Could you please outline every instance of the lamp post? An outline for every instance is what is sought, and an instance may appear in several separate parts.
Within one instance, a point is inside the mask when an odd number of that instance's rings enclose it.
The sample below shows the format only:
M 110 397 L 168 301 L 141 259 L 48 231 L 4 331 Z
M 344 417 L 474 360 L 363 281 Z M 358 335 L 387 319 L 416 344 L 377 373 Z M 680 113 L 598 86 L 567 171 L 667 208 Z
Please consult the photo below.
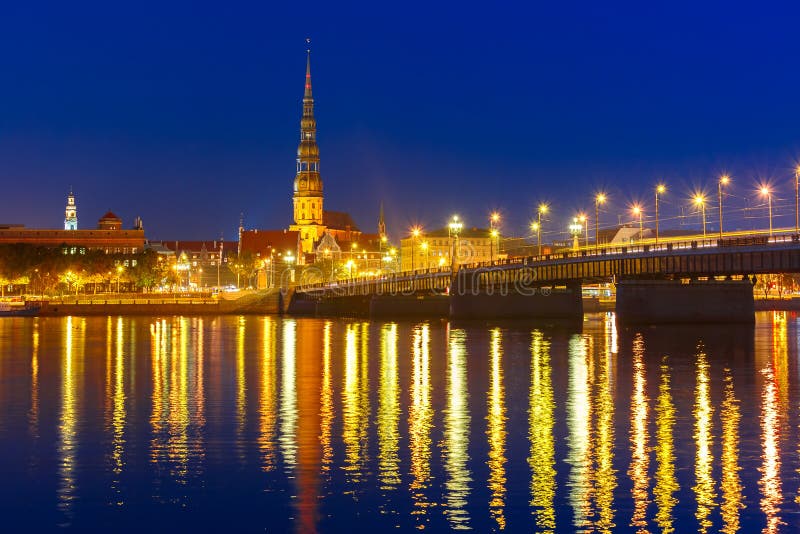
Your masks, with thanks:
M 428 250 L 429 246 L 427 241 L 423 241 L 420 246 L 424 253 L 425 257 L 425 270 L 427 271 L 429 268 L 429 259 Z
M 121 292 L 120 291 L 120 280 L 123 270 L 124 272 L 124 268 L 122 265 L 118 265 L 120 266 L 117 266 L 117 293 Z
M 584 235 L 584 245 L 588 250 L 588 229 L 587 218 L 585 214 L 582 213 L 578 215 L 578 220 L 582 226 L 582 230 Z
M 574 217 L 572 223 L 569 227 L 569 231 L 573 238 L 573 250 L 577 251 L 579 244 L 579 238 L 582 232 L 582 226 L 579 221 L 579 217 Z
M 800 234 L 800 165 L 795 170 L 795 234 Z
M 459 234 L 463 226 L 463 224 L 459 219 L 458 215 L 454 215 L 451 220 L 448 226 L 449 236 L 455 236 L 454 244 L 453 249 L 453 254 L 451 258 L 451 268 L 454 272 L 457 265 L 457 259 L 459 244 Z
M 497 224 L 500 220 L 500 216 L 498 212 L 493 212 L 490 216 L 489 220 L 490 224 L 490 262 L 493 262 L 494 245 L 499 233 L 497 229 Z M 499 254 L 499 242 L 497 249 Z
M 655 243 L 658 244 L 659 236 L 659 195 L 663 194 L 666 190 L 666 186 L 662 184 L 658 184 L 655 189 Z
M 605 203 L 607 198 L 605 194 L 600 193 L 595 196 L 595 252 L 597 252 L 599 247 L 599 206 L 604 203 Z
M 769 227 L 769 236 L 771 237 L 773 233 L 772 214 L 772 210 L 771 193 L 770 189 L 766 186 L 762 186 L 760 190 L 761 194 L 767 197 L 768 203 Z
M 634 215 L 638 216 L 639 227 L 639 231 L 638 240 L 642 242 L 643 236 L 642 210 L 641 208 L 637 203 L 632 207 L 632 211 Z
M 721 240 L 723 236 L 723 193 L 722 188 L 730 183 L 730 179 L 728 175 L 722 175 L 718 182 L 718 194 L 719 216 L 719 236 Z
M 542 215 L 547 213 L 549 208 L 547 204 L 541 203 L 537 211 L 537 235 L 538 255 L 541 256 L 542 254 L 541 233 Z
M 420 234 L 420 227 L 413 227 L 411 233 L 412 237 L 411 242 L 411 271 L 415 273 L 415 256 L 414 245 L 416 240 Z
M 701 194 L 697 194 L 694 198 L 694 203 L 701 208 L 701 212 L 703 233 L 703 237 L 706 238 L 706 227 L 705 204 L 705 197 Z
M 531 228 L 532 233 L 536 234 L 537 238 L 537 246 L 538 248 L 539 238 L 539 232 L 540 226 L 538 222 L 537 221 L 533 221 L 530 225 L 530 230 Z

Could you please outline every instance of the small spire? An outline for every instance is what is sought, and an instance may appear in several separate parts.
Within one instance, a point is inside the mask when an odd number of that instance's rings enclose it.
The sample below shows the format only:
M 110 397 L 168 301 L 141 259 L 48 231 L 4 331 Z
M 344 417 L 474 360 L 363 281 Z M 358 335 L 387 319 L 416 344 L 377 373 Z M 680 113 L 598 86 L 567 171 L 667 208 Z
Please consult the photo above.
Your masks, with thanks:
M 305 85 L 304 100 L 313 98 L 312 97 L 311 70 L 310 65 L 310 55 L 311 51 L 310 46 L 311 41 L 309 37 L 306 40 L 308 46 L 307 51 L 307 65 L 305 81 Z

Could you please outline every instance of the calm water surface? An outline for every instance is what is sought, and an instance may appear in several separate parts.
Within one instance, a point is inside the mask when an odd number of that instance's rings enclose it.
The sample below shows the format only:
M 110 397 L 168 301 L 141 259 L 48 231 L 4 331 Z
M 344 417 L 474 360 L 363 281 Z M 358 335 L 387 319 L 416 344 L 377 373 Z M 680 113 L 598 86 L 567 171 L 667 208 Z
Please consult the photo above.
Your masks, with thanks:
M 0 318 L 0 505 L 5 529 L 238 530 L 277 532 L 427 530 L 472 529 L 478 531 L 739 531 L 796 532 L 800 529 L 798 316 L 763 312 L 754 326 L 617 328 L 613 315 L 587 315 L 581 326 L 553 327 L 519 324 L 376 322 L 265 317 L 215 317 Z

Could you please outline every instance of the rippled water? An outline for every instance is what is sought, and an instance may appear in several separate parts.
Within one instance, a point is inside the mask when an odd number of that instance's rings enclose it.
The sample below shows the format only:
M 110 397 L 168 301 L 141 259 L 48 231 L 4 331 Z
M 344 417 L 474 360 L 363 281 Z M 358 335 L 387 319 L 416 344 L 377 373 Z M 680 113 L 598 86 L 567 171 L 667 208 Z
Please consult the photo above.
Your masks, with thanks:
M 762 313 L 754 326 L 657 327 L 617 331 L 613 315 L 587 315 L 581 327 L 536 327 L 520 324 L 373 322 L 265 317 L 216 317 L 2 318 L 0 327 L 0 504 L 6 528 L 51 529 L 56 526 L 116 530 L 389 531 L 472 529 L 479 531 L 796 531 L 800 529 L 798 316 L 782 313 Z

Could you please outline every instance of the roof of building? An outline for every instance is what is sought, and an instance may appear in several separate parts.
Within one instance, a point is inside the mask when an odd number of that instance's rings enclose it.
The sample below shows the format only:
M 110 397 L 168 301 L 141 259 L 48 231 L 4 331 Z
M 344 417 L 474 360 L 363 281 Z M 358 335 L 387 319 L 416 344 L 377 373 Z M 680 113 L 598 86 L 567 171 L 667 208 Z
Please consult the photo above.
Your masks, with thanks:
M 164 247 L 172 251 L 186 251 L 199 252 L 203 250 L 212 251 L 219 249 L 219 241 L 212 240 L 204 241 L 169 241 L 165 240 L 160 242 Z M 238 243 L 236 242 L 229 242 L 225 241 L 223 247 L 223 251 L 228 250 L 236 250 Z
M 119 217 L 111 211 L 109 210 L 107 213 L 102 216 L 100 220 L 111 219 L 113 219 L 121 221 L 121 218 Z
M 323 225 L 334 230 L 342 230 L 359 231 L 359 229 L 349 213 L 345 212 L 331 211 L 323 211 Z
M 268 254 L 271 249 L 283 252 L 288 250 L 297 251 L 299 231 L 281 230 L 260 230 L 256 229 L 242 231 L 240 236 L 241 242 L 241 249 L 243 252 L 247 251 L 256 254 Z

